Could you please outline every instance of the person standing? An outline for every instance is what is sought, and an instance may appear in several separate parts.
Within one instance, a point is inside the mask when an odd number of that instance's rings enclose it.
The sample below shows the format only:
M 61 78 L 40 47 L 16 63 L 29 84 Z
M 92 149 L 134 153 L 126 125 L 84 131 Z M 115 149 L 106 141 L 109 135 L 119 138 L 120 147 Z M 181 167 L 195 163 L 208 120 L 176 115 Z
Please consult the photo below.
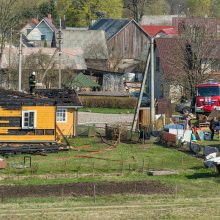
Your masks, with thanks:
M 215 139 L 214 138 L 214 135 L 216 123 L 216 117 L 215 117 L 211 119 L 210 123 L 209 128 L 211 132 L 211 140 Z
M 30 94 L 34 94 L 34 92 L 36 84 L 36 73 L 34 72 L 32 72 L 29 78 L 29 82 Z

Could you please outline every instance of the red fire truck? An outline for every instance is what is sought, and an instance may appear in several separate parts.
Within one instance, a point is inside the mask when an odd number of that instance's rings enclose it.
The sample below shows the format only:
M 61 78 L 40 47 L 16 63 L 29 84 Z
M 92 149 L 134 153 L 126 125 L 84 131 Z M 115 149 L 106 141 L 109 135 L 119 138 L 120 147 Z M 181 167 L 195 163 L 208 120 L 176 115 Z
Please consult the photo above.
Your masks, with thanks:
M 209 80 L 207 83 L 201 84 L 197 86 L 196 96 L 195 111 L 198 115 L 199 113 L 203 114 L 208 114 L 215 109 L 218 110 L 220 110 L 220 83 L 218 83 L 213 80 Z

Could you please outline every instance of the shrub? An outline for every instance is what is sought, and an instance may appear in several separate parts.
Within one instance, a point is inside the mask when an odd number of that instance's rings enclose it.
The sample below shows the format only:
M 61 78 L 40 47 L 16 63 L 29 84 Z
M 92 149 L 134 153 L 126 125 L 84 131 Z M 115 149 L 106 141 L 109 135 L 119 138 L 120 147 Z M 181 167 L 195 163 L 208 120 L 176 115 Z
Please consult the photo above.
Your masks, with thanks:
M 135 108 L 137 101 L 137 99 L 133 97 L 115 97 L 97 96 L 81 96 L 80 98 L 82 102 L 83 107 L 94 107 L 111 108 Z

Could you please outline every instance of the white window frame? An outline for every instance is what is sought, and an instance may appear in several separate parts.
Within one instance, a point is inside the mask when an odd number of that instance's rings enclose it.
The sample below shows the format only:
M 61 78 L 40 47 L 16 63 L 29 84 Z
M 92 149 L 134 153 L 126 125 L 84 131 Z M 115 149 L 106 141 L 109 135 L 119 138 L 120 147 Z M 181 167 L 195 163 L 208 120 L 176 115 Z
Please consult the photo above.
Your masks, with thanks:
M 57 108 L 56 113 L 56 122 L 61 123 L 66 123 L 67 121 L 67 109 L 65 108 Z M 65 118 L 62 118 L 62 120 L 59 119 L 64 116 L 59 115 L 61 116 L 58 116 L 58 111 L 64 111 L 65 116 L 63 117 Z M 60 114 L 62 114 L 61 112 Z
M 36 128 L 37 112 L 36 110 L 23 110 L 22 113 L 22 129 L 35 129 Z M 30 126 L 32 127 L 28 126 L 25 126 L 25 115 L 26 113 L 31 114 L 29 113 L 34 113 L 34 126 Z

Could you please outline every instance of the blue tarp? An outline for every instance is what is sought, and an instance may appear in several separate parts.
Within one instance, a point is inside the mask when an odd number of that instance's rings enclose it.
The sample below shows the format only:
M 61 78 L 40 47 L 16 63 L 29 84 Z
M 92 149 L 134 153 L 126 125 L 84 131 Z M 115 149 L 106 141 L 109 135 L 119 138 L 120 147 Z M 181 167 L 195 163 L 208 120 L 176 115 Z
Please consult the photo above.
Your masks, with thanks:
M 169 125 L 165 125 L 164 128 L 164 129 L 169 131 L 169 129 L 184 129 L 184 124 L 167 124 Z

